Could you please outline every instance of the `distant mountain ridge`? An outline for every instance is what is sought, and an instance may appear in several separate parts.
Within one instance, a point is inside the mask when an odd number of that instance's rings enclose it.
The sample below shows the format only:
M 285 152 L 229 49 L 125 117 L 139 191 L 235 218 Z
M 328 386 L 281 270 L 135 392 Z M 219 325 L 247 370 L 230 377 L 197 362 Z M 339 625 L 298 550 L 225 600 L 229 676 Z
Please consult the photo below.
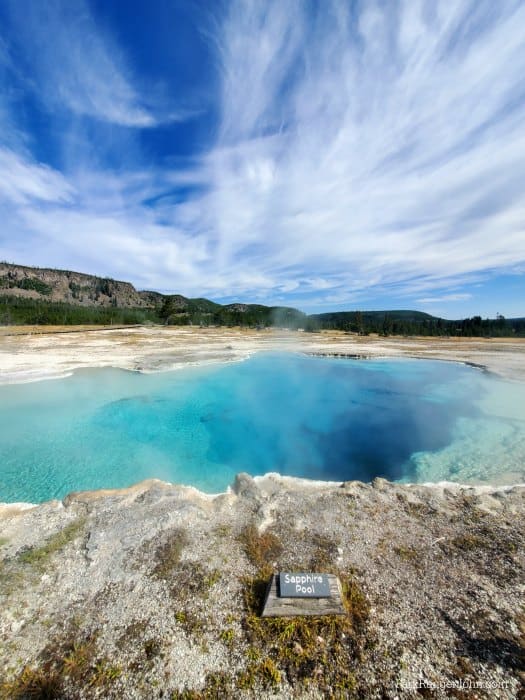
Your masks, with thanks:
M 276 326 L 302 329 L 313 332 L 326 329 L 362 334 L 403 335 L 525 336 L 525 318 L 484 320 L 479 316 L 461 320 L 445 320 L 417 310 L 341 311 L 308 315 L 292 307 L 269 306 L 236 302 L 223 305 L 204 298 L 188 298 L 179 294 L 168 295 L 153 291 L 138 291 L 131 283 L 73 271 L 32 267 L 0 262 L 0 325 L 31 324 L 49 325 L 162 323 L 172 325 L 206 325 L 260 327 Z
M 227 305 L 223 305 L 204 298 L 191 299 L 179 294 L 168 295 L 152 291 L 138 291 L 131 283 L 74 271 L 23 266 L 0 261 L 0 295 L 7 295 L 52 302 L 59 302 L 86 307 L 131 308 L 157 309 L 164 303 L 169 302 L 171 313 L 199 312 L 204 313 L 211 313 L 223 308 L 235 313 L 248 313 L 256 309 L 281 308 L 235 302 Z M 299 314 L 303 313 L 294 309 Z
M 44 268 L 37 268 L 0 262 L 0 295 L 12 295 L 35 299 L 45 299 L 49 301 L 69 303 L 81 306 L 94 306 L 105 307 L 116 306 L 126 308 L 153 308 L 162 301 L 163 295 L 157 292 L 137 291 L 131 283 L 72 271 Z
M 131 283 L 74 271 L 24 266 L 0 261 L 0 299 L 6 310 L 2 315 L 0 305 L 0 324 L 24 323 L 33 324 L 131 323 L 158 322 L 179 325 L 193 323 L 202 324 L 268 326 L 277 321 L 297 327 L 307 318 L 303 312 L 290 307 L 275 307 L 237 302 L 223 305 L 204 298 L 188 298 L 179 294 L 168 295 L 152 291 L 138 291 Z

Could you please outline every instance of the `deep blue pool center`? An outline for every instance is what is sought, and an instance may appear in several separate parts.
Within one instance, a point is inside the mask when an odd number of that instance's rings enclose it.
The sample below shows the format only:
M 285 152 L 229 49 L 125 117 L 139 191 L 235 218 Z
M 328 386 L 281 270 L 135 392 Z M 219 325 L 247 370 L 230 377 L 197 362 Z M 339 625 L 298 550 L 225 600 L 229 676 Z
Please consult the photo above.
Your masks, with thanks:
M 0 502 L 38 502 L 79 490 L 127 486 L 150 477 L 192 485 L 210 493 L 224 491 L 240 470 L 255 475 L 273 471 L 286 475 L 333 481 L 356 479 L 369 481 L 378 476 L 393 480 L 416 482 L 449 480 L 476 483 L 512 483 L 524 480 L 525 446 L 525 406 L 523 384 L 504 381 L 462 364 L 419 360 L 358 360 L 321 358 L 290 354 L 264 353 L 243 362 L 195 367 L 159 374 L 142 374 L 113 369 L 81 370 L 68 378 L 0 387 Z

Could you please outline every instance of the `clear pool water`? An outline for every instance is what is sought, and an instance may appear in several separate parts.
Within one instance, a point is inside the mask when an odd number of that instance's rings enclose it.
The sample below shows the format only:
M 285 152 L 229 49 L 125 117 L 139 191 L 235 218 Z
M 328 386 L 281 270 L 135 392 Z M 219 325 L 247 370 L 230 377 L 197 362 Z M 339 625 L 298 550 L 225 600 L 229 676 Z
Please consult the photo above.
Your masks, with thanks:
M 452 363 L 415 360 L 348 360 L 265 354 L 240 363 L 193 368 L 167 373 L 146 375 L 110 369 L 84 370 L 64 379 L 0 387 L 0 502 L 26 501 L 37 502 L 64 495 L 74 490 L 122 487 L 150 477 L 192 485 L 211 493 L 225 490 L 240 470 L 256 475 L 276 470 L 282 474 L 328 480 L 371 479 L 379 475 L 393 480 L 510 483 L 525 481 L 525 393 L 523 384 L 502 381 L 470 367 Z

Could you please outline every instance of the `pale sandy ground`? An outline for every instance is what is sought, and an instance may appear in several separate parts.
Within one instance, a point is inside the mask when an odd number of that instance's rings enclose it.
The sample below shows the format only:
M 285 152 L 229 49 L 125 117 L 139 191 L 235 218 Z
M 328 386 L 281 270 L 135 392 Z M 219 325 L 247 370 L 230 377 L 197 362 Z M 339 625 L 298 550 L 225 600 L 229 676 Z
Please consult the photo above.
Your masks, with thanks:
M 224 328 L 138 327 L 119 329 L 72 329 L 55 327 L 49 330 L 40 328 L 0 328 L 0 383 L 24 382 L 68 374 L 75 369 L 107 366 L 140 371 L 162 371 L 179 368 L 189 364 L 242 360 L 259 351 L 290 351 L 312 353 L 353 355 L 367 357 L 411 357 L 466 362 L 482 366 L 504 378 L 525 381 L 525 339 L 402 338 L 360 337 L 339 332 L 324 332 L 316 334 L 278 330 L 256 331 Z

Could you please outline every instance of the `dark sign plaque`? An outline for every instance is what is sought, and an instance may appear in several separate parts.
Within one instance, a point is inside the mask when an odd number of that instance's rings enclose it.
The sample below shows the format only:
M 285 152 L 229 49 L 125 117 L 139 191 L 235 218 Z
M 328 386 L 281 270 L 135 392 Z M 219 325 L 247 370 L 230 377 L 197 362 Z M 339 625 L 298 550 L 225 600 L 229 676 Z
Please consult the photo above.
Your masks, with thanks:
M 327 574 L 311 573 L 295 573 L 285 572 L 279 574 L 279 597 L 292 598 L 298 597 L 301 598 L 326 598 L 331 597 L 329 582 Z

